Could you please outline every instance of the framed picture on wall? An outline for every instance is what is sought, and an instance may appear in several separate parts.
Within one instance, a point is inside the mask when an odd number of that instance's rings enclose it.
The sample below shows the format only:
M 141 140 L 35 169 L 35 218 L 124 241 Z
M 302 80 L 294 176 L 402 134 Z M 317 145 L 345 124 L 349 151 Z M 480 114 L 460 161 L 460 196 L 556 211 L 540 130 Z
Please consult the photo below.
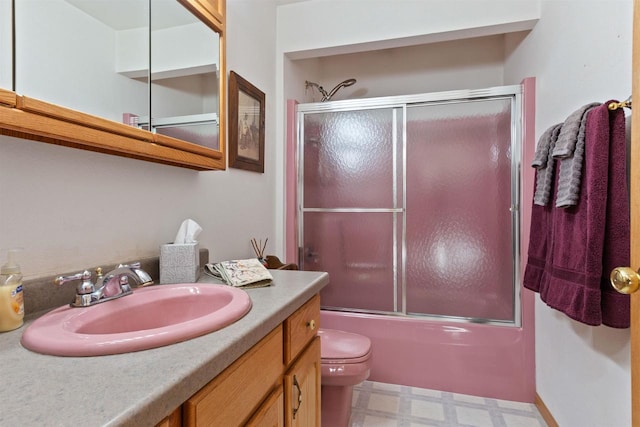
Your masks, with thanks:
M 230 70 L 229 91 L 229 167 L 264 173 L 265 111 L 265 94 L 235 72 Z

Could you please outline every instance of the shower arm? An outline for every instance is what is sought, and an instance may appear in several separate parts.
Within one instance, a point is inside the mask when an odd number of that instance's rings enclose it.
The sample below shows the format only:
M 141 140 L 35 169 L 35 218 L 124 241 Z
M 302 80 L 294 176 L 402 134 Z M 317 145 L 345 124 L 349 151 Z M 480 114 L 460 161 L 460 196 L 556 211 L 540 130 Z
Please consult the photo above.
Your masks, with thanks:
M 323 102 L 325 101 L 329 101 L 336 92 L 343 87 L 344 87 L 346 86 L 345 82 L 342 82 L 337 85 L 327 94 L 325 94 L 321 101 Z
M 329 101 L 332 97 L 339 89 L 350 86 L 356 83 L 356 79 L 350 78 L 352 79 L 348 79 L 341 82 L 332 89 L 322 100 L 323 101 Z

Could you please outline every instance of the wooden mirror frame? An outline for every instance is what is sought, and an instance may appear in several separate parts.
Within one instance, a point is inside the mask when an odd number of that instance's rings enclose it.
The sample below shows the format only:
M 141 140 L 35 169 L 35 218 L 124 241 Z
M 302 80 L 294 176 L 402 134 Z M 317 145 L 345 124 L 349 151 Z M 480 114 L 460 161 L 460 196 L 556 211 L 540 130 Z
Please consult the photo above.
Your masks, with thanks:
M 224 170 L 226 166 L 226 31 L 225 14 L 226 0 L 176 0 L 219 35 L 220 50 L 219 79 L 219 151 L 177 139 L 155 133 L 25 96 L 18 95 L 12 91 L 0 89 L 0 134 L 131 158 L 199 170 Z

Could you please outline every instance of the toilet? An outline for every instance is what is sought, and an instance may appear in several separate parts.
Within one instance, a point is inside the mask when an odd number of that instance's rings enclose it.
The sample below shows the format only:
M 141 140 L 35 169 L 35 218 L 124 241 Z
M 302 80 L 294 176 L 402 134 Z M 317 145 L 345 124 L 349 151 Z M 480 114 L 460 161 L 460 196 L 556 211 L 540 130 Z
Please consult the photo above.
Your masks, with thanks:
M 368 337 L 361 335 L 344 331 L 320 328 L 318 334 L 321 339 L 321 422 L 323 427 L 348 427 L 350 418 L 352 401 L 353 387 L 369 378 L 371 355 L 371 342 Z

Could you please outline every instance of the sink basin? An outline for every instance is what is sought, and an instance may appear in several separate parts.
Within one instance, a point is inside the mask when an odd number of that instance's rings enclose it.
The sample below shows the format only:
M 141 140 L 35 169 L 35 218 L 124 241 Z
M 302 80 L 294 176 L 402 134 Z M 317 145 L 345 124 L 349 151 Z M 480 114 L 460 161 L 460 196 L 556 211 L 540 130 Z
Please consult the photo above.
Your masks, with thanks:
M 252 305 L 249 295 L 243 290 L 226 285 L 206 284 L 173 284 L 134 289 L 134 294 L 86 308 L 60 307 L 38 318 L 24 331 L 21 342 L 25 348 L 39 353 L 62 356 L 92 356 L 125 353 L 159 347 L 191 339 L 223 328 L 241 318 L 250 311 Z

